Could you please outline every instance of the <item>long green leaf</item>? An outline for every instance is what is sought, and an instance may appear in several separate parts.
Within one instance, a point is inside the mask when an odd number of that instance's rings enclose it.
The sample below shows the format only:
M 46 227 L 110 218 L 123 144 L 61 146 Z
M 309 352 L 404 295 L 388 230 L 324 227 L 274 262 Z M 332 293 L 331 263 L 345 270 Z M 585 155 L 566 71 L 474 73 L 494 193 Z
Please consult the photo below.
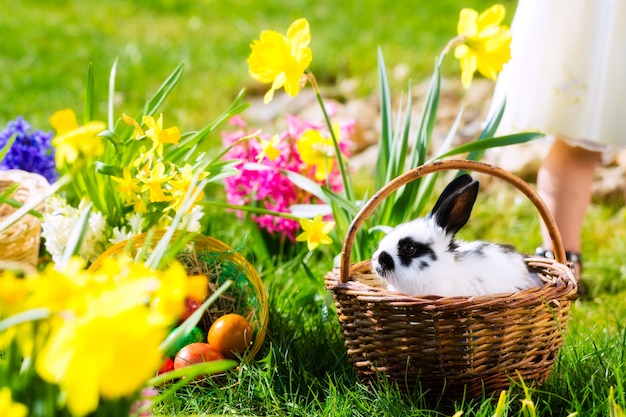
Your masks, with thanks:
M 384 59 L 380 48 L 378 48 L 378 67 L 380 95 L 381 131 L 381 137 L 379 143 L 379 150 L 375 182 L 377 189 L 382 187 L 387 181 L 387 177 L 388 167 L 390 162 L 391 146 L 393 138 L 392 118 L 392 109 L 390 88 Z
M 6 155 L 14 143 L 17 137 L 17 135 L 15 134 L 8 138 L 7 142 L 4 147 L 0 150 L 0 161 L 1 163 L 4 159 Z
M 182 76 L 184 65 L 183 63 L 180 63 L 175 69 L 168 77 L 163 83 L 152 98 L 146 102 L 143 115 L 153 115 L 157 110 L 176 85 Z
M 115 81 L 118 58 L 116 57 L 111 68 L 109 79 L 108 109 L 108 123 L 107 125 L 109 130 L 114 130 L 114 107 L 115 85 Z
M 344 210 L 345 210 L 349 217 L 354 217 L 359 213 L 360 207 L 354 202 L 332 191 L 325 187 L 322 187 L 322 191 L 330 202 L 332 206 L 335 206 Z
M 505 101 L 499 106 L 496 112 L 494 112 L 487 122 L 485 127 L 478 138 L 478 141 L 495 136 L 498 127 L 500 123 L 504 113 L 505 107 Z M 472 151 L 468 154 L 467 159 L 479 161 L 483 157 L 485 150 L 480 150 L 478 151 Z
M 35 308 L 18 313 L 0 321 L 0 333 L 1 333 L 9 329 L 9 328 L 17 326 L 21 324 L 35 321 L 48 318 L 51 314 L 50 310 L 46 308 Z
M 86 84 L 85 91 L 84 113 L 83 118 L 83 124 L 85 124 L 93 120 L 94 120 L 95 96 L 94 91 L 94 74 L 93 65 L 91 62 L 88 67 Z
M 61 261 L 56 264 L 56 268 L 61 269 L 65 267 L 71 257 L 78 253 L 87 231 L 90 216 L 93 206 L 92 202 L 89 202 L 81 211 L 80 215 L 72 230 L 68 239 L 68 242 L 63 252 Z
M 308 192 L 321 200 L 327 204 L 330 204 L 331 202 L 326 194 L 323 190 L 321 186 L 310 179 L 300 174 L 287 170 L 280 170 L 293 184 L 297 186 L 303 190 Z
M 538 133 L 524 132 L 526 133 L 522 133 L 492 138 L 488 138 L 468 143 L 460 146 L 440 155 L 439 155 L 428 161 L 428 163 L 451 156 L 473 151 L 478 151 L 493 148 L 518 144 L 525 143 L 545 135 Z

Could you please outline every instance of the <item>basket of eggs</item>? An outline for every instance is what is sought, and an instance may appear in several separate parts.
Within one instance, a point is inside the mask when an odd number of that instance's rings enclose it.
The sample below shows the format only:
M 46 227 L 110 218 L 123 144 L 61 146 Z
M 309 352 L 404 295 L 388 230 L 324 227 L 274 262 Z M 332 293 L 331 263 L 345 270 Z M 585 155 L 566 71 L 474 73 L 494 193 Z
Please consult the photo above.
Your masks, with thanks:
M 266 291 L 257 272 L 245 258 L 231 247 L 217 239 L 199 234 L 190 234 L 184 239 L 191 238 L 175 258 L 184 266 L 188 276 L 203 276 L 207 278 L 206 299 L 194 299 L 187 296 L 185 302 L 185 310 L 180 319 L 179 326 L 226 282 L 231 280 L 231 285 L 224 290 L 220 291 L 219 295 L 203 314 L 197 325 L 182 337 L 168 352 L 159 373 L 181 368 L 196 363 L 222 359 L 232 359 L 246 361 L 252 360 L 262 346 L 268 326 L 268 304 Z M 89 268 L 93 271 L 98 270 L 103 260 L 109 257 L 120 256 L 136 256 L 139 251 L 145 251 L 142 255 L 149 255 L 150 250 L 162 239 L 163 231 L 152 234 L 145 233 L 113 245 L 99 256 Z

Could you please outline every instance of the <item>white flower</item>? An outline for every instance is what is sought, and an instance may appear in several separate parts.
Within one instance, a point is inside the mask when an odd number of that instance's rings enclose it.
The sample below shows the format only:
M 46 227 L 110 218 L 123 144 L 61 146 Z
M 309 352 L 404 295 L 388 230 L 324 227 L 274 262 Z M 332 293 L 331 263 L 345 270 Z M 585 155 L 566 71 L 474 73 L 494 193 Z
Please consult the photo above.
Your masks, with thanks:
M 122 226 L 121 228 L 115 227 L 113 228 L 112 233 L 113 236 L 108 240 L 112 244 L 117 244 L 117 243 L 125 241 L 131 238 L 134 234 L 131 230 L 128 230 L 126 226 Z
M 52 257 L 53 262 L 57 263 L 61 261 L 63 253 L 66 247 L 72 231 L 81 214 L 81 210 L 70 206 L 62 197 L 54 196 L 47 201 L 48 210 L 43 215 L 41 236 L 44 240 L 45 248 Z M 93 210 L 89 218 L 86 233 L 78 255 L 89 262 L 93 262 L 105 249 L 104 243 L 106 242 L 105 234 L 107 226 L 105 216 L 101 213 Z M 84 200 L 78 207 L 84 207 Z
M 193 232 L 201 232 L 201 225 L 200 221 L 204 214 L 201 207 L 196 205 L 193 208 L 189 214 L 184 217 L 184 221 L 181 224 L 186 227 L 186 231 Z

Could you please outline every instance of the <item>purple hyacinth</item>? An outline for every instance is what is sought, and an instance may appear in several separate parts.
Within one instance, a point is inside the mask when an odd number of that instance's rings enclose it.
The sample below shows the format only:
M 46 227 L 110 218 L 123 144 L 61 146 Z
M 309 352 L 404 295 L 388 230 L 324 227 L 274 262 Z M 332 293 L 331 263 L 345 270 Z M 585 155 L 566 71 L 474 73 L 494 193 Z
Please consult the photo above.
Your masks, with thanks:
M 33 130 L 28 122 L 24 120 L 22 116 L 18 116 L 15 121 L 9 121 L 6 128 L 0 132 L 0 149 L 2 149 L 13 135 L 16 135 L 15 141 L 2 161 L 0 161 L 0 170 L 17 169 L 36 173 L 42 175 L 51 183 L 55 181 L 58 177 L 58 173 L 55 168 L 54 149 L 51 144 L 53 133 L 37 130 Z

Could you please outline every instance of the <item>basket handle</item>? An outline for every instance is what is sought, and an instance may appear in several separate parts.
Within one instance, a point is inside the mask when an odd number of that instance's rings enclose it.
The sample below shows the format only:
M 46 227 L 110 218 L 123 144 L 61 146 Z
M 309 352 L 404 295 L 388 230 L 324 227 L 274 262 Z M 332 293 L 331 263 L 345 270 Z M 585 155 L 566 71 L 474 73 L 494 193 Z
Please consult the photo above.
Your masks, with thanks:
M 485 163 L 467 160 L 443 160 L 420 166 L 408 171 L 389 182 L 373 195 L 363 206 L 350 225 L 343 243 L 340 259 L 340 281 L 344 283 L 348 281 L 349 277 L 351 252 L 356 235 L 362 224 L 384 199 L 399 188 L 412 181 L 434 172 L 448 170 L 465 170 L 483 173 L 505 180 L 523 193 L 533 203 L 546 227 L 552 243 L 556 261 L 562 264 L 567 262 L 559 230 L 551 214 L 543 201 L 528 183 L 517 176 L 503 169 Z

